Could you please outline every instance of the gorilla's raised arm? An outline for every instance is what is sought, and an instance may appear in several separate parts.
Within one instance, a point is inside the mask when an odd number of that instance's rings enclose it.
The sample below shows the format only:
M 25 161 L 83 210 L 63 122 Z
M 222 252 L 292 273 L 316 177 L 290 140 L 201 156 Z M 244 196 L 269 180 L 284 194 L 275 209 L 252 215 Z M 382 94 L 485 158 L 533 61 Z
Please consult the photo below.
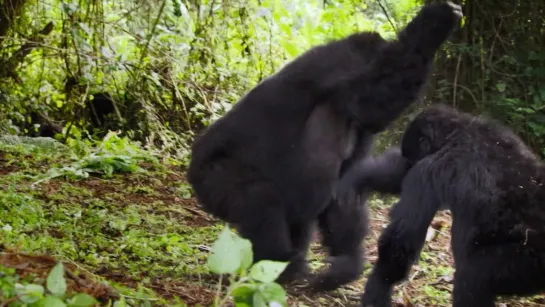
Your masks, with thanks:
M 363 63 L 354 62 L 346 66 L 343 74 L 329 76 L 325 81 L 322 88 L 326 97 L 331 97 L 332 100 L 342 102 L 339 106 L 344 108 L 343 112 L 350 116 L 364 128 L 374 132 L 381 131 L 404 111 L 408 105 L 418 97 L 432 67 L 433 59 L 440 45 L 447 39 L 462 15 L 460 6 L 448 2 L 430 4 L 423 7 L 416 17 L 399 33 L 398 39 L 381 45 L 378 49 L 373 52 L 375 56 L 363 67 Z M 351 36 L 353 44 L 365 44 L 369 36 L 368 32 Z M 370 104 L 374 106 L 371 111 L 369 107 Z

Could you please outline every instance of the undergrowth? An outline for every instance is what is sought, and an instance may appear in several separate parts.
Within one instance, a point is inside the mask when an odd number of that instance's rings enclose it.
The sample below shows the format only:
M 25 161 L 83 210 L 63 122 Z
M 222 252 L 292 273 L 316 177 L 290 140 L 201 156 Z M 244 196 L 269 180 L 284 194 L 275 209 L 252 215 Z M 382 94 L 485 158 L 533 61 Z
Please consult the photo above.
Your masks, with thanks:
M 388 221 L 388 211 L 394 199 L 374 198 L 369 201 L 370 231 L 365 243 L 367 262 L 361 279 L 336 291 L 312 295 L 292 286 L 283 289 L 272 281 L 284 265 L 267 262 L 250 266 L 250 243 L 238 237 L 216 220 L 201 211 L 191 196 L 192 191 L 184 176 L 184 163 L 173 160 L 112 133 L 97 144 L 83 140 L 69 140 L 66 147 L 49 139 L 0 137 L 0 306 L 88 306 L 91 297 L 101 306 L 212 306 L 225 303 L 237 306 L 344 306 L 357 303 L 377 255 L 376 240 Z M 449 214 L 443 212 L 433 223 L 419 262 L 412 268 L 409 280 L 395 288 L 394 299 L 398 306 L 450 306 L 452 286 L 453 264 L 449 248 Z M 322 269 L 325 252 L 317 236 L 307 257 L 313 270 Z M 543 297 L 537 297 L 522 299 L 511 298 L 501 302 L 509 307 L 526 307 L 543 305 Z
M 95 145 L 77 142 L 77 150 L 63 147 L 61 151 L 50 142 L 32 142 L 10 139 L 0 140 L 0 227 L 1 247 L 7 251 L 21 251 L 27 253 L 53 255 L 60 259 L 76 262 L 98 279 L 110 279 L 112 284 L 132 306 L 163 305 L 174 306 L 173 300 L 181 300 L 185 293 L 163 297 L 152 290 L 156 283 L 171 283 L 175 287 L 185 287 L 176 280 L 192 283 L 210 272 L 205 264 L 207 254 L 206 249 L 222 227 L 209 221 L 208 217 L 193 209 L 188 197 L 188 189 L 183 178 L 176 171 L 178 167 L 169 164 L 154 155 L 152 151 L 143 149 L 135 144 L 110 132 L 103 141 Z M 49 303 L 57 299 L 44 296 L 49 288 L 30 284 L 16 291 L 12 282 L 11 295 L 15 293 L 23 305 L 12 304 L 8 306 L 39 306 L 46 298 Z M 4 287 L 14 278 L 13 274 L 2 273 L 0 277 Z M 143 294 L 138 295 L 128 287 L 118 286 L 116 282 L 138 288 Z M 1 294 L 5 298 L 11 298 L 10 292 L 6 290 Z M 72 306 L 67 298 L 63 303 Z M 162 276 L 160 281 L 153 276 Z M 194 230 L 195 224 L 202 226 Z

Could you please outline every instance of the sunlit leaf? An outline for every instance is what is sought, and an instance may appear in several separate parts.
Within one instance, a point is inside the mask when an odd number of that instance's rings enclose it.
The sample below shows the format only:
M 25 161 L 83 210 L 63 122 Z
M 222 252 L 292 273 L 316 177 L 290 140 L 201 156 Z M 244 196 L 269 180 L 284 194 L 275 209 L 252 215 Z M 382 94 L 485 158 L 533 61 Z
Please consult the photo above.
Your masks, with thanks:
M 241 250 L 238 244 L 238 240 L 235 234 L 226 226 L 212 246 L 212 250 L 207 262 L 211 271 L 218 274 L 231 274 L 236 272 L 240 268 L 242 259 Z
M 250 268 L 253 262 L 253 254 L 252 245 L 250 241 L 249 240 L 238 237 L 237 240 L 237 244 L 240 250 L 241 263 L 239 269 L 240 271 L 249 269 Z
M 261 293 L 255 291 L 252 297 L 252 307 L 268 307 L 267 304 L 267 303 Z
M 93 297 L 85 293 L 80 293 L 76 295 L 70 300 L 69 305 L 75 307 L 88 307 L 93 306 L 99 302 Z
M 62 262 L 58 262 L 53 268 L 50 272 L 47 278 L 47 288 L 53 295 L 60 296 L 65 295 L 67 287 L 66 281 L 64 275 L 64 267 Z
M 47 307 L 66 307 L 67 305 L 59 298 L 55 296 L 48 296 L 41 301 L 42 306 Z
M 26 285 L 18 284 L 19 283 L 15 284 L 15 290 L 17 294 L 17 295 L 22 302 L 30 304 L 38 301 L 43 297 L 45 290 L 42 285 L 30 284 Z
M 287 262 L 282 262 L 267 260 L 262 260 L 255 264 L 254 264 L 250 270 L 250 277 L 258 281 L 265 283 L 270 283 L 276 280 L 279 276 L 284 270 L 288 264 Z
M 499 92 L 504 92 L 506 88 L 506 84 L 504 83 L 498 83 L 497 82 L 496 87 Z
M 283 288 L 278 284 L 273 282 L 271 283 L 266 283 L 259 286 L 258 290 L 265 301 L 269 303 L 269 305 L 273 302 L 282 306 L 287 306 L 287 296 Z

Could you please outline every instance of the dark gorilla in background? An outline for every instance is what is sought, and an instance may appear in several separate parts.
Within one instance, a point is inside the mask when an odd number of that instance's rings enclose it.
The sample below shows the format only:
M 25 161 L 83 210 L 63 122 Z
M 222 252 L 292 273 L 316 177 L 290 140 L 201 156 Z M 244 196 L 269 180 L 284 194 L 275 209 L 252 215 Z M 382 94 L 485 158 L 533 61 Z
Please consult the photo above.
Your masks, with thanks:
M 379 257 L 366 286 L 362 301 L 363 306 L 383 307 L 391 306 L 391 293 L 393 285 L 405 279 L 411 266 L 415 261 L 423 245 L 428 227 L 437 211 L 441 209 L 450 209 L 453 218 L 451 243 L 456 266 L 453 294 L 453 307 L 493 307 L 497 295 L 532 295 L 545 290 L 545 166 L 527 146 L 509 129 L 495 122 L 474 117 L 445 106 L 438 105 L 421 112 L 408 127 L 402 139 L 401 150 L 404 158 L 391 152 L 400 153 L 398 149 L 392 149 L 389 154 L 365 162 L 370 168 L 360 168 L 359 176 L 352 175 L 361 186 L 388 186 L 391 192 L 401 191 L 400 201 L 392 208 L 390 215 L 391 222 L 381 235 L 378 243 Z M 412 165 L 401 183 L 398 181 L 407 164 Z M 385 176 L 377 181 L 377 174 Z M 388 180 L 392 180 L 389 184 L 383 185 Z
M 367 155 L 373 140 L 373 135 L 385 129 L 403 110 L 417 99 L 430 71 L 435 53 L 459 22 L 461 11 L 459 6 L 448 3 L 426 5 L 398 36 L 396 41 L 385 41 L 378 33 L 364 32 L 311 49 L 259 84 L 242 98 L 232 109 L 197 138 L 192 147 L 192 158 L 188 171 L 188 180 L 204 210 L 234 225 L 242 236 L 252 241 L 255 262 L 265 259 L 291 262 L 278 280 L 284 283 L 307 273 L 306 253 L 311 239 L 313 223 L 317 220 L 323 235 L 323 241 L 333 259 L 330 269 L 312 282 L 313 288 L 319 291 L 334 289 L 357 278 L 361 273 L 363 263 L 361 242 L 366 232 L 366 216 L 363 206 L 351 206 L 354 211 L 341 210 L 331 197 L 340 174 L 354 161 Z

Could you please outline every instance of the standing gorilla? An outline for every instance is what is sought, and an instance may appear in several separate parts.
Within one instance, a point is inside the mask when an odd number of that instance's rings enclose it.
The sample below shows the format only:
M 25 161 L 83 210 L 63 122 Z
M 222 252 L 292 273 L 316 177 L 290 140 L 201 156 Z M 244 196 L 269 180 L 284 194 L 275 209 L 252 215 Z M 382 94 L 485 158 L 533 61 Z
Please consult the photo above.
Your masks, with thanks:
M 409 126 L 402 139 L 402 153 L 412 166 L 402 181 L 400 199 L 390 213 L 391 222 L 378 239 L 379 257 L 366 286 L 362 301 L 363 306 L 383 307 L 391 306 L 391 293 L 393 285 L 404 279 L 423 246 L 428 226 L 439 209 L 447 208 L 451 210 L 453 218 L 451 243 L 456 267 L 453 294 L 453 307 L 493 307 L 497 295 L 533 295 L 545 289 L 545 166 L 511 130 L 491 121 L 476 118 L 445 106 L 436 106 L 421 112 Z M 387 163 L 387 156 L 365 162 L 377 168 L 361 169 L 356 181 L 361 185 L 377 180 L 376 170 L 384 166 L 380 174 L 403 173 L 406 165 L 397 163 L 404 158 L 390 154 L 391 163 Z M 399 177 L 393 176 L 389 186 L 397 188 Z
M 312 225 L 317 219 L 330 255 L 334 258 L 331 268 L 312 282 L 313 288 L 319 291 L 333 289 L 358 277 L 362 269 L 361 243 L 366 231 L 365 210 L 353 205 L 355 212 L 345 213 L 330 198 L 340 174 L 355 160 L 367 155 L 375 134 L 381 131 L 418 97 L 430 70 L 435 53 L 459 22 L 461 11 L 459 6 L 448 3 L 426 5 L 399 35 L 396 41 L 385 41 L 378 33 L 364 32 L 311 49 L 256 86 L 224 116 L 209 127 L 192 145 L 192 158 L 188 171 L 188 179 L 205 211 L 234 225 L 242 236 L 250 240 L 253 246 L 254 261 L 265 259 L 291 262 L 278 280 L 284 282 L 291 281 L 308 270 L 305 258 L 312 234 Z

